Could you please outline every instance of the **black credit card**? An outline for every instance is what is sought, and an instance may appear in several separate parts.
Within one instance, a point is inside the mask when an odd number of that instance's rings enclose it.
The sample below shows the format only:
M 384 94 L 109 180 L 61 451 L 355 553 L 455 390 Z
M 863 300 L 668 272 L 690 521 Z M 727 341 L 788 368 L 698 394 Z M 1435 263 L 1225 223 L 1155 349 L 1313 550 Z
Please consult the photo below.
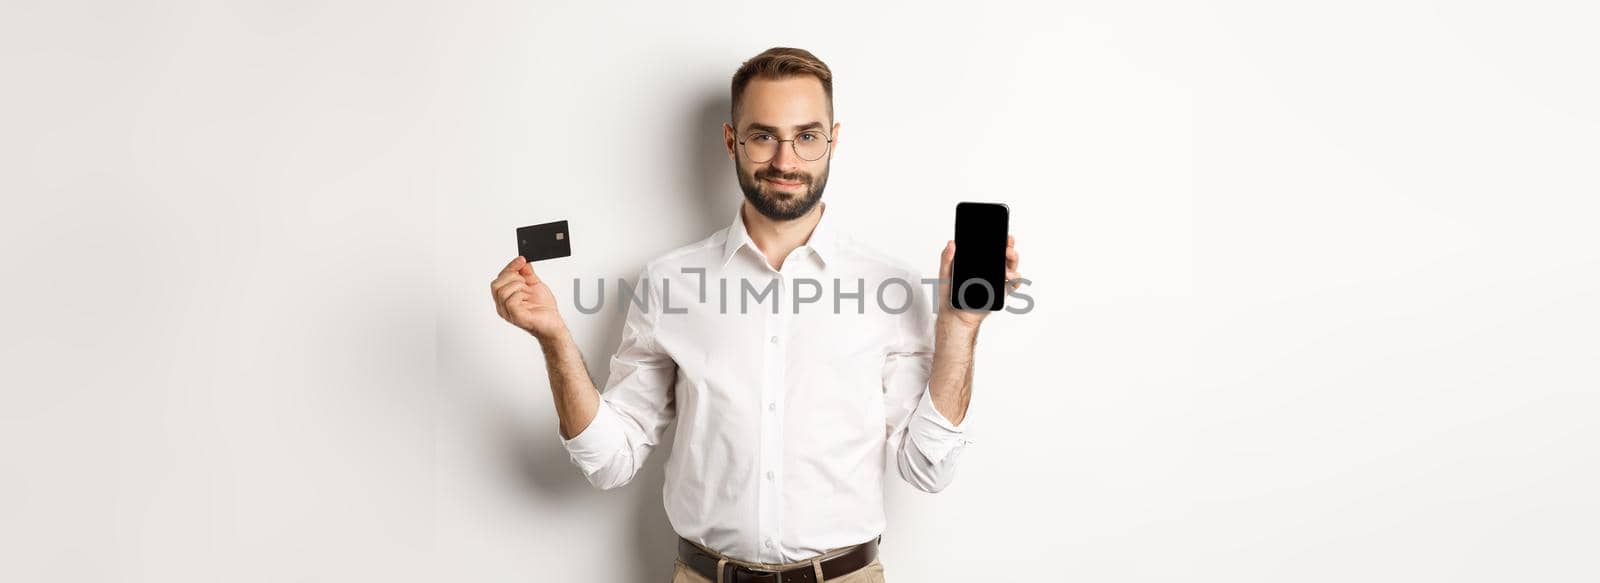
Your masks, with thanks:
M 571 239 L 567 220 L 553 222 L 521 227 L 516 230 L 519 254 L 529 262 L 571 256 Z

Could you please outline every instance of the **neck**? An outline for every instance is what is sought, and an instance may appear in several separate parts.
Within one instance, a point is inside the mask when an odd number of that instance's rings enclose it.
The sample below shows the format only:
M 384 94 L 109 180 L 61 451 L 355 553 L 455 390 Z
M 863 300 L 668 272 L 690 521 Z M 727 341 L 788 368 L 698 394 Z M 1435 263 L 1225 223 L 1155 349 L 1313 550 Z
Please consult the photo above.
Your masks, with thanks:
M 741 208 L 741 215 L 750 238 L 761 251 L 769 264 L 775 269 L 779 268 L 784 260 L 793 250 L 806 243 L 819 221 L 826 202 L 820 202 L 805 215 L 789 221 L 776 221 L 761 214 L 746 201 Z

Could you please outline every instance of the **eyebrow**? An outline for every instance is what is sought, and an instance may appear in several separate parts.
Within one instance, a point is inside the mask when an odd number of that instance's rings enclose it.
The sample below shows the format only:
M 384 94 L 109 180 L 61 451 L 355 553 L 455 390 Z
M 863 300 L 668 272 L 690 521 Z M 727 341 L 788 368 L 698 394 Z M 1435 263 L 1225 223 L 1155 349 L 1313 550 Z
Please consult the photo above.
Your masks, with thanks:
M 809 123 L 793 126 L 793 129 L 797 132 L 809 129 L 826 129 L 826 125 L 819 121 L 813 121 Z M 768 132 L 777 132 L 779 128 L 761 123 L 753 123 L 747 127 L 746 132 L 756 130 Z

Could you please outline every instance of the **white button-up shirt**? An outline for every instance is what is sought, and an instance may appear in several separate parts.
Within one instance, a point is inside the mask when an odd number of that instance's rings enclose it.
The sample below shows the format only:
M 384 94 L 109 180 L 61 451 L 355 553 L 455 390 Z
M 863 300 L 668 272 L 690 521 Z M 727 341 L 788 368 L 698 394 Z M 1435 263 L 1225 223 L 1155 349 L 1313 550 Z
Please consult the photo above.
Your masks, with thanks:
M 952 480 L 958 455 L 967 443 L 968 418 L 958 427 L 936 410 L 928 394 L 934 339 L 931 288 L 917 272 L 835 231 L 824 203 L 822 218 L 806 242 L 773 270 L 750 238 L 738 211 L 730 227 L 648 262 L 636 291 L 605 298 L 629 303 L 624 332 L 595 419 L 571 440 L 560 440 L 590 483 L 605 490 L 629 483 L 675 417 L 675 444 L 666 463 L 663 502 L 671 525 L 679 535 L 738 560 L 776 564 L 803 560 L 832 549 L 868 541 L 884 532 L 884 475 L 892 463 L 902 478 L 922 491 L 938 492 Z

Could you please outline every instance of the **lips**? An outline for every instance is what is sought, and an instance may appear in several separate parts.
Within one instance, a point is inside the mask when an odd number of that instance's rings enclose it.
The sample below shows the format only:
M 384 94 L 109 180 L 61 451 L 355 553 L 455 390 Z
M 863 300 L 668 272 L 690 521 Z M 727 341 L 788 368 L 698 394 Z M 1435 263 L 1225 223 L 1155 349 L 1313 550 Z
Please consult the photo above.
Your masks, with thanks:
M 780 187 L 785 188 L 793 188 L 801 186 L 804 183 L 796 182 L 783 182 L 770 179 L 764 179 L 768 182 Z

